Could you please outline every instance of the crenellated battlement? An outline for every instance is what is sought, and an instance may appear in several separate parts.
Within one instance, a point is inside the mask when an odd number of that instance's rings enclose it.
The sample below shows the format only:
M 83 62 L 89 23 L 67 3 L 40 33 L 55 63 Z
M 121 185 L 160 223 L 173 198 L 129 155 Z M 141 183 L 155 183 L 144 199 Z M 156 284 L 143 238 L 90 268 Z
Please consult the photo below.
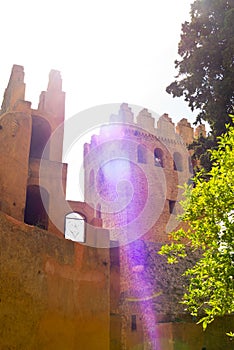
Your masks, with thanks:
M 179 144 L 183 143 L 187 146 L 190 144 L 201 135 L 206 136 L 205 124 L 202 124 L 195 128 L 192 127 L 189 121 L 185 118 L 183 118 L 175 125 L 169 115 L 165 113 L 156 120 L 148 110 L 144 107 L 135 117 L 130 106 L 126 103 L 121 103 L 118 114 L 110 116 L 110 125 L 102 125 L 99 135 L 93 135 L 90 143 L 86 143 L 85 148 L 85 154 L 96 145 L 102 143 L 104 134 L 108 138 L 108 131 L 110 126 L 118 123 L 124 125 L 125 130 L 125 134 L 131 134 L 139 137 L 140 136 L 146 139 L 158 139 L 168 144 Z

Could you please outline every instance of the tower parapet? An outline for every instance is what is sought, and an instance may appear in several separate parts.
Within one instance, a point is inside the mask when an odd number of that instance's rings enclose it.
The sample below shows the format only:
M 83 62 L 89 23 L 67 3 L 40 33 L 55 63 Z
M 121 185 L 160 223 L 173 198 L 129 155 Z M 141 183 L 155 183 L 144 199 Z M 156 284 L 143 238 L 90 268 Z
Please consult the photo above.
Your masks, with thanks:
M 25 91 L 24 74 L 24 70 L 23 66 L 17 65 L 13 65 L 13 66 L 7 88 L 5 90 L 4 96 L 1 108 L 0 114 L 2 114 L 8 111 L 13 110 L 15 105 L 18 100 L 24 100 L 25 98 Z
M 136 119 L 137 121 L 137 125 L 142 128 L 154 134 L 155 130 L 155 120 L 152 116 L 150 112 L 145 108 L 139 112 L 139 113 Z
M 134 122 L 134 115 L 131 109 L 128 105 L 127 103 L 122 103 L 120 106 L 119 113 L 116 115 L 114 115 L 114 114 L 110 116 L 110 122 L 119 122 L 131 124 Z
M 196 139 L 200 137 L 201 136 L 206 137 L 206 132 L 205 125 L 203 124 L 201 124 L 195 129 L 194 134 L 194 138 Z
M 194 131 L 190 124 L 186 118 L 183 118 L 177 123 L 176 128 L 176 132 L 181 136 L 184 141 L 186 145 L 188 145 L 192 143 L 194 139 Z
M 169 115 L 165 113 L 158 119 L 157 123 L 157 127 L 155 132 L 158 137 L 163 138 L 163 140 L 168 139 L 166 140 L 172 139 L 173 141 L 176 137 L 175 130 L 175 125 L 172 121 L 172 119 L 168 116 Z
M 43 91 L 40 96 L 38 108 L 39 111 L 46 112 L 51 114 L 61 122 L 63 122 L 65 113 L 65 92 L 62 91 L 62 81 L 60 72 L 56 70 L 51 70 L 50 74 L 49 75 L 49 80 L 48 84 L 47 91 Z

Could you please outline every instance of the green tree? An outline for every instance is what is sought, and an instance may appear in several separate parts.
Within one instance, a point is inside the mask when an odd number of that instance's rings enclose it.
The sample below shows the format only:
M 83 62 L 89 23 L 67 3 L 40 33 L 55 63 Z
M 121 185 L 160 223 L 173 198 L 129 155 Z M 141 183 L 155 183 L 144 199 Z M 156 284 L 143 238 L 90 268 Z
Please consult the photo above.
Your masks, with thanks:
M 199 173 L 194 177 L 195 187 L 185 186 L 185 199 L 182 203 L 184 212 L 181 218 L 186 224 L 187 228 L 179 230 L 172 234 L 173 243 L 161 247 L 160 254 L 166 254 L 169 263 L 175 263 L 180 259 L 186 256 L 190 251 L 199 251 L 200 257 L 192 268 L 186 271 L 189 281 L 188 288 L 183 298 L 183 302 L 192 315 L 199 317 L 204 329 L 215 317 L 233 313 L 234 311 L 234 170 L 234 126 L 228 126 L 227 132 L 220 137 L 217 150 L 211 151 L 211 158 L 213 162 L 212 168 L 209 174 L 209 180 L 204 180 Z
M 188 146 L 188 149 L 192 149 L 193 151 L 192 159 L 196 165 L 194 167 L 194 172 L 196 173 L 203 169 L 205 170 L 205 174 L 203 176 L 207 178 L 209 178 L 210 177 L 206 175 L 211 169 L 212 163 L 210 155 L 210 149 L 214 149 L 217 148 L 217 142 L 216 138 L 213 137 L 213 135 L 209 135 L 205 137 L 201 135 L 198 139 L 193 141 L 193 143 Z
M 182 24 L 182 30 L 181 39 L 179 43 L 178 50 L 181 59 L 175 61 L 175 66 L 178 70 L 178 74 L 175 81 L 168 86 L 166 91 L 176 97 L 184 96 L 185 101 L 187 101 L 192 110 L 196 109 L 200 110 L 196 122 L 207 121 L 211 127 L 212 135 L 215 137 L 225 132 L 225 124 L 230 122 L 228 115 L 233 113 L 234 89 L 234 16 L 234 0 L 196 0 L 191 6 L 191 20 Z

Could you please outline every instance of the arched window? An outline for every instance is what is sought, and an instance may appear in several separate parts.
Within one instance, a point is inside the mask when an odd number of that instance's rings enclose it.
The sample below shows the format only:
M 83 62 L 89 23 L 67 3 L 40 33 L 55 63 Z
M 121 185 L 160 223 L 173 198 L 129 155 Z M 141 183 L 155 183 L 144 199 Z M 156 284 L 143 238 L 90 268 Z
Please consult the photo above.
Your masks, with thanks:
M 162 167 L 164 167 L 163 158 L 163 151 L 159 148 L 155 148 L 154 153 L 154 162 L 155 166 Z
M 89 185 L 92 186 L 94 185 L 94 170 L 92 169 L 89 174 Z
M 49 159 L 49 151 L 50 151 L 48 142 L 51 135 L 51 128 L 48 122 L 44 118 L 37 116 L 32 116 L 32 129 L 31 138 L 30 153 L 30 157 L 35 158 L 42 158 Z
M 26 204 L 24 218 L 24 222 L 30 225 L 33 225 L 41 228 L 47 230 L 48 228 L 48 216 L 49 196 L 48 192 L 43 188 L 36 185 L 31 185 L 27 187 Z
M 98 170 L 97 177 L 97 182 L 98 186 L 100 186 L 104 184 L 105 180 L 105 176 L 103 170 L 103 169 L 101 166 Z
M 170 200 L 169 201 L 169 213 L 172 214 L 176 214 L 175 205 L 176 207 L 176 201 Z
M 102 204 L 98 203 L 96 209 L 96 217 L 100 219 L 101 219 L 101 205 Z
M 74 212 L 70 213 L 65 216 L 65 238 L 76 242 L 81 242 L 81 243 L 85 242 L 85 219 L 81 214 Z
M 193 173 L 193 166 L 192 161 L 190 155 L 188 158 L 188 165 L 189 171 L 192 175 Z
M 131 331 L 136 331 L 137 329 L 137 316 L 135 315 L 131 315 Z
M 139 163 L 144 163 L 145 165 L 147 161 L 146 152 L 146 148 L 142 145 L 138 145 L 137 150 L 137 158 Z
M 183 171 L 183 166 L 182 157 L 180 153 L 179 152 L 175 152 L 173 155 L 174 165 L 174 170 L 179 171 Z

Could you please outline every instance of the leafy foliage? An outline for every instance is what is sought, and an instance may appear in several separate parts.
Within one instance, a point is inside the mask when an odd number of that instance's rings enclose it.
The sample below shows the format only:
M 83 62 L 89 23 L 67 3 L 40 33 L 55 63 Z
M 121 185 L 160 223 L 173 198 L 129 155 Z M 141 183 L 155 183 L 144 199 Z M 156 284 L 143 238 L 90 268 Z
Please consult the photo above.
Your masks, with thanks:
M 166 91 L 176 97 L 184 96 L 185 102 L 186 100 L 192 110 L 197 109 L 201 111 L 197 117 L 197 122 L 206 121 L 210 124 L 213 136 L 221 135 L 225 130 L 225 125 L 229 122 L 228 115 L 233 113 L 234 92 L 233 88 L 234 84 L 234 0 L 196 0 L 191 6 L 191 21 L 182 24 L 182 30 L 181 39 L 179 43 L 178 50 L 181 60 L 175 60 L 175 66 L 179 71 L 175 81 L 168 86 Z
M 200 258 L 194 266 L 187 270 L 185 274 L 189 277 L 189 285 L 186 294 L 184 295 L 183 302 L 192 315 L 199 317 L 204 329 L 213 321 L 216 316 L 221 316 L 234 312 L 234 127 L 229 125 L 227 132 L 220 137 L 217 150 L 211 151 L 212 168 L 209 174 L 209 180 L 202 178 L 201 174 L 197 174 L 194 179 L 195 187 L 184 185 L 185 193 L 185 199 L 182 203 L 184 211 L 181 218 L 186 224 L 187 229 L 182 229 L 172 234 L 173 243 L 162 247 L 160 253 L 167 255 L 169 263 L 174 263 L 178 261 L 178 257 L 185 256 L 187 246 L 193 251 L 200 250 L 201 252 Z M 229 335 L 234 334 L 230 331 Z

